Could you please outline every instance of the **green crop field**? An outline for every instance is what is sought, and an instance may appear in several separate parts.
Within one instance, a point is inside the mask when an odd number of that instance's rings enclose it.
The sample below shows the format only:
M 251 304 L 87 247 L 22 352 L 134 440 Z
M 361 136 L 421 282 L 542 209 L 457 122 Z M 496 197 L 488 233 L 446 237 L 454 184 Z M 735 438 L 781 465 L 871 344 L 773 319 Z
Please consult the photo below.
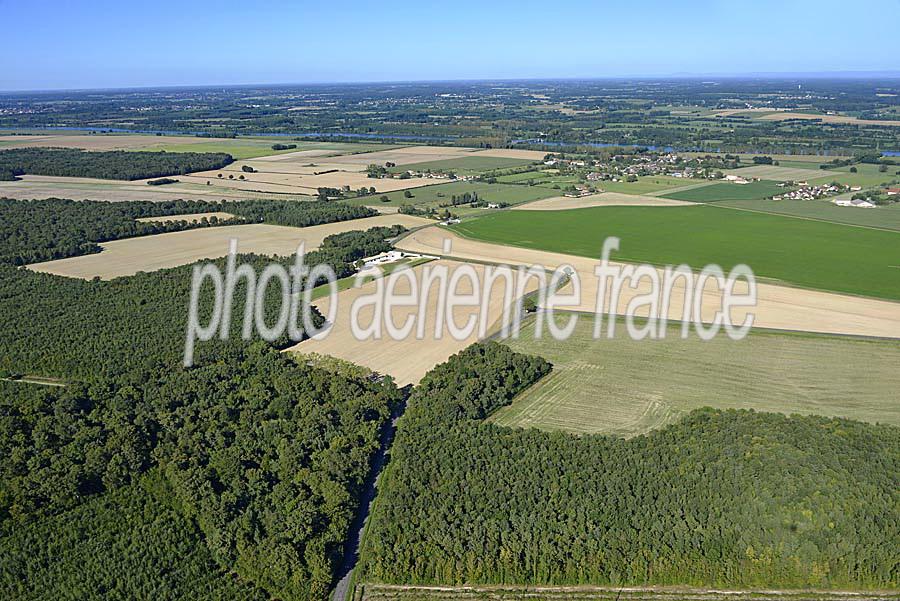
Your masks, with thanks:
M 900 389 L 900 342 L 752 330 L 744 340 L 734 341 L 723 334 L 706 343 L 692 334 L 688 339 L 680 339 L 680 324 L 670 324 L 666 339 L 635 341 L 628 336 L 621 319 L 614 338 L 593 339 L 593 316 L 579 315 L 575 332 L 567 340 L 558 341 L 547 335 L 535 340 L 533 319 L 524 322 L 519 339 L 504 342 L 516 351 L 540 355 L 553 364 L 553 372 L 490 418 L 494 423 L 509 426 L 633 436 L 672 422 L 685 412 L 704 406 L 720 408 L 751 408 L 762 411 L 827 415 L 900 425 L 900 409 L 896 391 Z M 569 316 L 556 315 L 560 323 Z
M 825 199 L 809 201 L 797 201 L 787 200 L 777 201 L 769 199 L 762 200 L 746 200 L 724 201 L 716 203 L 715 207 L 726 207 L 751 210 L 791 216 L 815 219 L 837 223 L 896 230 L 900 231 L 900 203 L 883 206 L 872 209 L 865 209 L 850 207 L 840 207 L 833 204 L 830 199 Z
M 605 191 L 639 195 L 643 195 L 664 190 L 682 187 L 693 186 L 704 183 L 704 180 L 687 179 L 660 175 L 658 176 L 649 176 L 639 177 L 637 182 L 620 182 L 605 181 L 597 182 L 596 185 Z
M 717 183 L 706 186 L 677 191 L 662 195 L 665 198 L 696 202 L 714 202 L 726 200 L 750 200 L 766 198 L 786 192 L 786 188 L 779 186 L 778 182 L 766 180 L 752 182 L 748 184 L 722 183 Z
M 621 237 L 620 252 L 613 255 L 614 259 L 664 265 L 686 263 L 697 268 L 714 262 L 727 271 L 736 264 L 745 263 L 759 276 L 805 287 L 900 300 L 900 233 L 855 227 L 776 215 L 700 206 L 688 210 L 678 207 L 607 207 L 545 212 L 501 211 L 453 227 L 460 234 L 478 240 L 598 258 L 604 238 L 611 236 Z
M 800 158 L 794 159 L 778 159 L 778 166 L 785 168 L 802 169 L 813 171 L 819 170 L 819 165 L 826 163 L 832 158 L 830 157 L 817 157 L 804 157 L 807 159 L 813 158 L 814 160 L 804 160 Z
M 459 181 L 411 189 L 412 198 L 406 198 L 403 191 L 399 191 L 354 199 L 347 201 L 352 204 L 374 206 L 401 206 L 406 204 L 421 207 L 436 207 L 442 204 L 450 204 L 453 195 L 459 196 L 467 193 L 477 193 L 480 198 L 489 202 L 503 202 L 511 204 L 516 204 L 558 196 L 558 192 L 541 187 L 503 184 L 491 184 L 480 182 L 468 182 Z M 389 202 L 381 202 L 381 196 L 388 196 Z
M 534 161 L 523 159 L 481 156 L 471 156 L 458 158 L 423 162 L 396 166 L 390 171 L 397 173 L 408 171 L 451 171 L 461 174 L 475 174 L 498 169 L 504 169 L 532 164 Z
M 551 180 L 555 177 L 555 173 L 550 173 L 546 171 L 528 171 L 528 172 L 497 176 L 497 181 L 501 183 L 520 184 L 526 184 L 530 182 L 540 183 Z
M 889 166 L 886 172 L 879 171 L 879 166 L 870 164 L 857 164 L 850 167 L 845 167 L 829 170 L 835 176 L 826 181 L 835 181 L 850 186 L 860 186 L 864 188 L 872 187 L 893 182 L 900 182 L 900 175 L 896 174 L 900 170 L 900 166 L 896 165 Z M 857 172 L 853 174 L 849 169 L 856 168 Z

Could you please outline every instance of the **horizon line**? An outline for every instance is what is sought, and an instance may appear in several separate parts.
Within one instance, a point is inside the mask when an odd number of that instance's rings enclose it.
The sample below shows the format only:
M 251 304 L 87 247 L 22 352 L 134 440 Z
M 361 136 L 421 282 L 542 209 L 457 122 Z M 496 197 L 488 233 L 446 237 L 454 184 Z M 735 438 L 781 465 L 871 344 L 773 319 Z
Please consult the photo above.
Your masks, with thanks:
M 173 84 L 122 86 L 41 88 L 0 89 L 0 94 L 33 93 L 121 91 L 146 90 L 218 88 L 326 86 L 382 85 L 459 83 L 550 82 L 567 82 L 665 80 L 686 80 L 708 78 L 732 80 L 766 78 L 778 80 L 801 79 L 900 79 L 900 70 L 840 70 L 842 71 L 758 72 L 724 73 L 689 73 L 570 77 L 511 77 L 477 78 L 421 79 L 350 80 L 324 80 L 301 82 L 276 82 Z

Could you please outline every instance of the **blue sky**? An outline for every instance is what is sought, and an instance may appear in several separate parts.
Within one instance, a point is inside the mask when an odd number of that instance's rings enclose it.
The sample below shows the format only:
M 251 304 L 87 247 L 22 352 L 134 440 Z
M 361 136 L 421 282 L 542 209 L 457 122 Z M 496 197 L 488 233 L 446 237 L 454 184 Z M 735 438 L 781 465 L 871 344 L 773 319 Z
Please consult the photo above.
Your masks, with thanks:
M 124 1 L 0 0 L 0 90 L 115 87 L 170 85 L 511 78 L 658 76 L 685 74 L 736 74 L 773 72 L 900 71 L 898 43 L 899 0 L 699 1 L 636 0 L 629 2 L 566 0 L 560 2 L 464 0 L 444 2 L 377 0 L 373 1 L 258 2 Z

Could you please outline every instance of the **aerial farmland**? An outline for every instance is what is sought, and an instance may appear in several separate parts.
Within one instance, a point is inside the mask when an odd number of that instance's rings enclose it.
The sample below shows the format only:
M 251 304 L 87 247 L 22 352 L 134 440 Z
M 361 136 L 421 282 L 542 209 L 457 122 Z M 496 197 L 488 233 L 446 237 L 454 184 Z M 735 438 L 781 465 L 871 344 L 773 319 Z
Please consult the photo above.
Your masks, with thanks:
M 301 3 L 278 7 L 159 7 L 171 22 L 152 25 L 129 6 L 118 7 L 115 23 L 94 6 L 34 8 L 13 2 L 1 47 L 12 60 L 0 84 L 0 596 L 4 599 L 229 599 L 301 601 L 640 599 L 654 600 L 885 601 L 899 595 L 900 480 L 900 79 L 890 71 L 892 7 L 783 6 L 778 20 L 762 7 L 725 18 L 714 7 L 570 5 L 536 16 L 530 6 L 405 6 Z M 619 61 L 641 77 L 597 77 Z M 777 74 L 786 56 L 811 74 Z M 284 72 L 312 83 L 276 84 Z M 689 68 L 703 76 L 658 77 Z M 628 24 L 641 16 L 641 44 Z

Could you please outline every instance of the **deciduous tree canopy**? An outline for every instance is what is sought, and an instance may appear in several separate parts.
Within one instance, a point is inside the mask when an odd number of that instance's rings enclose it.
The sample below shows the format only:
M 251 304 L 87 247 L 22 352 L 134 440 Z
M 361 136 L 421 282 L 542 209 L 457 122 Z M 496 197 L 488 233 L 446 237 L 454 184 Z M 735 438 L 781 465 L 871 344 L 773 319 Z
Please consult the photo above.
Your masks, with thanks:
M 364 580 L 397 583 L 457 584 L 468 583 L 545 584 L 638 584 L 758 587 L 897 587 L 896 542 L 900 536 L 900 428 L 820 417 L 700 409 L 673 425 L 630 440 L 502 428 L 479 421 L 543 372 L 543 368 L 497 344 L 474 346 L 431 372 L 413 394 L 401 422 L 363 545 Z
M 221 168 L 233 162 L 231 155 L 223 153 L 106 151 L 96 152 L 65 148 L 30 147 L 0 151 L 0 174 L 6 173 L 15 176 L 26 174 L 53 176 L 81 177 L 122 180 L 134 180 L 184 174 Z

